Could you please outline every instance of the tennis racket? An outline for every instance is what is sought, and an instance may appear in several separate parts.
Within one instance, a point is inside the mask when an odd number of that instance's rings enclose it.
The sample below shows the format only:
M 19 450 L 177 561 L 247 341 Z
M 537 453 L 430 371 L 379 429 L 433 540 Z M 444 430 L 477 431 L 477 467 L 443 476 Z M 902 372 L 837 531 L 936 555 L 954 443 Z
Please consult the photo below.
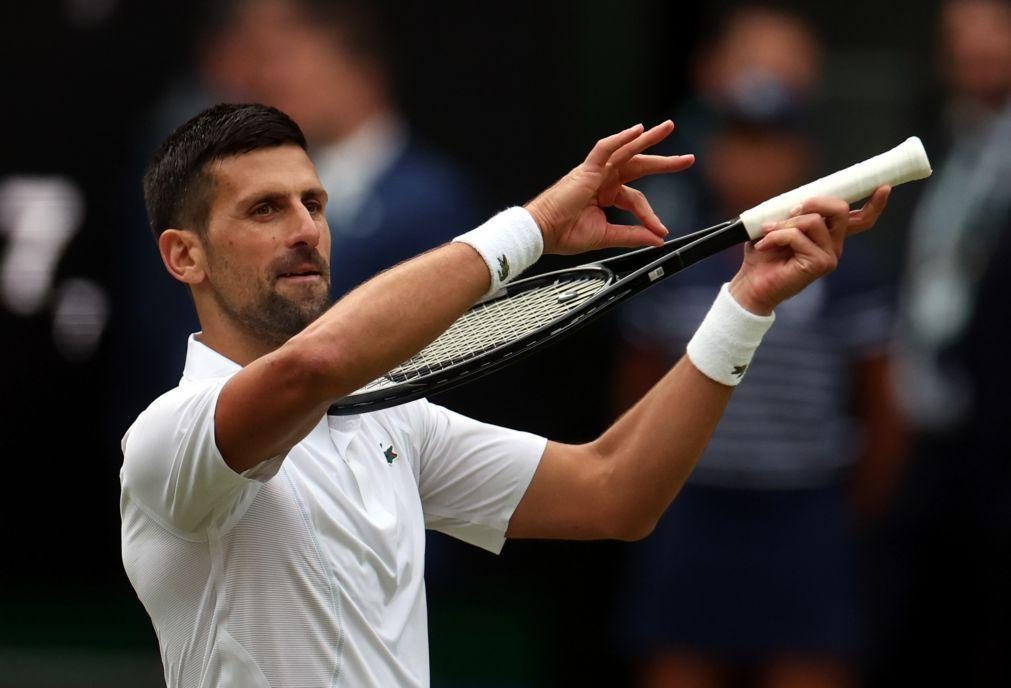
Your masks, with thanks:
M 790 210 L 813 196 L 837 196 L 851 203 L 867 197 L 882 184 L 896 185 L 930 176 L 931 168 L 921 141 L 913 136 L 896 148 L 769 200 L 724 223 L 664 242 L 662 246 L 639 249 L 611 258 L 516 281 L 477 303 L 427 347 L 389 372 L 333 404 L 327 412 L 334 415 L 348 415 L 383 409 L 443 391 L 493 372 L 535 352 L 588 323 L 635 294 L 728 247 L 760 238 L 762 223 L 787 219 Z

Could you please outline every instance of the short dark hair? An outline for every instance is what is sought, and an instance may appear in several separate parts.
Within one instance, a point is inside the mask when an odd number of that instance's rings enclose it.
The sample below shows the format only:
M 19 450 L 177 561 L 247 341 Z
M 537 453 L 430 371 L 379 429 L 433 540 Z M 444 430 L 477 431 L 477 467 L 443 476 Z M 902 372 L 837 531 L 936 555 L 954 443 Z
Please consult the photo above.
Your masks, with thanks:
M 199 232 L 205 230 L 211 203 L 214 179 L 207 171 L 207 165 L 214 161 L 260 149 L 294 144 L 305 150 L 308 145 L 299 126 L 288 116 L 275 108 L 259 104 L 219 104 L 203 111 L 172 132 L 155 153 L 143 177 L 143 191 L 151 229 L 157 239 L 167 228 L 191 228 Z

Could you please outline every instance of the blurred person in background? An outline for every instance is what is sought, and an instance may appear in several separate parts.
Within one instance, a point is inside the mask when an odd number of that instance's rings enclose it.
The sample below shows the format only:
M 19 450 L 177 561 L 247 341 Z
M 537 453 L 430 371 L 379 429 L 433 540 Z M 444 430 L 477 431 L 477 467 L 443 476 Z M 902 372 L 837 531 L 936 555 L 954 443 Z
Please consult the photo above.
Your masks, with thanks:
M 946 150 L 912 218 L 903 291 L 896 389 L 914 438 L 908 478 L 877 543 L 879 630 L 871 665 L 872 685 L 916 684 L 1011 685 L 1011 660 L 1009 654 L 1011 611 L 1011 426 L 1005 414 L 1011 406 L 1009 374 L 1003 361 L 1011 349 L 1011 195 L 1011 7 L 1007 0 L 948 0 L 941 5 L 938 64 L 949 94 L 941 110 L 936 149 Z
M 479 221 L 471 179 L 449 159 L 421 142 L 398 112 L 393 96 L 391 40 L 384 15 L 371 3 L 348 0 L 222 0 L 210 5 L 195 49 L 195 68 L 170 86 L 152 116 L 137 158 L 138 169 L 175 125 L 216 102 L 260 101 L 290 113 L 303 128 L 322 182 L 329 191 L 328 220 L 332 234 L 333 296 L 339 297 L 370 276 L 444 242 Z M 137 203 L 127 215 L 120 258 L 119 323 L 128 323 L 116 335 L 122 365 L 117 397 L 119 422 L 114 429 L 117 434 L 152 397 L 174 386 L 185 356 L 184 336 L 198 328 L 189 297 L 168 279 L 152 256 L 147 237 L 135 230 L 143 220 L 143 208 Z M 139 171 L 130 175 L 132 199 Z
M 779 306 L 780 329 L 770 333 L 748 372 L 760 381 L 734 396 L 697 468 L 651 538 L 634 546 L 619 627 L 638 658 L 643 687 L 726 687 L 745 674 L 762 686 L 855 686 L 855 660 L 861 639 L 852 482 L 856 462 L 875 462 L 901 453 L 888 429 L 896 414 L 888 396 L 886 348 L 890 324 L 888 292 L 850 247 L 849 260 L 825 280 Z M 681 134 L 700 152 L 695 170 L 674 178 L 644 180 L 641 186 L 675 235 L 709 225 L 816 177 L 819 148 L 809 128 L 822 48 L 811 27 L 799 16 L 765 6 L 748 6 L 727 16 L 695 68 L 698 95 L 677 115 Z M 660 286 L 649 298 L 634 301 L 623 309 L 624 349 L 617 372 L 619 404 L 626 408 L 678 358 L 707 309 L 706 294 L 732 274 L 738 255 L 725 251 Z M 857 492 L 856 496 L 870 508 L 884 497 Z
M 450 161 L 423 144 L 410 132 L 393 101 L 390 68 L 390 38 L 371 3 L 344 0 L 234 0 L 225 23 L 244 59 L 246 72 L 244 90 L 249 99 L 278 107 L 302 125 L 321 180 L 330 193 L 327 217 L 333 237 L 332 259 L 333 293 L 337 298 L 378 272 L 449 240 L 464 228 L 476 224 L 478 217 L 469 179 Z

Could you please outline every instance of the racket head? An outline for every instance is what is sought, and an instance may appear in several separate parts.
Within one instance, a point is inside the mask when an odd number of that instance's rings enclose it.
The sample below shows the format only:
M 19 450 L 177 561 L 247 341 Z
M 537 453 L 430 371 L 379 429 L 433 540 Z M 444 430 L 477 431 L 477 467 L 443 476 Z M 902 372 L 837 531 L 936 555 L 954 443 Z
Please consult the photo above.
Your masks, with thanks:
M 330 406 L 329 415 L 348 415 L 378 410 L 440 392 L 493 372 L 538 349 L 549 340 L 553 340 L 595 314 L 596 310 L 591 302 L 600 299 L 615 282 L 616 274 L 604 264 L 598 263 L 542 274 L 511 283 L 491 297 L 476 304 L 428 346 L 384 375 Z

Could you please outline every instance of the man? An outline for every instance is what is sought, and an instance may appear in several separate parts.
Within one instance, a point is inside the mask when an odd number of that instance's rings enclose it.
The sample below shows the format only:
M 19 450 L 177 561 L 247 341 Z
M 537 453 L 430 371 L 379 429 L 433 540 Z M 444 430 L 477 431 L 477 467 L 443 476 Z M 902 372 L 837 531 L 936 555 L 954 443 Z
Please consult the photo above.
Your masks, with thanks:
M 886 203 L 887 187 L 853 215 L 840 199 L 809 199 L 795 218 L 776 224 L 748 251 L 741 271 L 721 293 L 689 353 L 647 396 L 595 442 L 572 446 L 476 422 L 422 401 L 359 417 L 326 417 L 327 406 L 421 349 L 504 277 L 490 266 L 506 260 L 518 274 L 541 254 L 658 244 L 666 231 L 642 194 L 624 185 L 637 177 L 686 169 L 694 158 L 642 154 L 673 131 L 669 121 L 644 132 L 641 124 L 599 141 L 584 162 L 523 208 L 509 209 L 477 229 L 375 277 L 330 307 L 328 295 L 326 192 L 321 186 L 297 125 L 276 109 L 256 105 L 219 105 L 198 115 L 172 134 L 157 153 L 145 177 L 145 197 L 165 269 L 190 288 L 203 331 L 191 337 L 183 381 L 144 411 L 123 439 L 122 502 L 124 565 L 157 630 L 169 685 L 428 685 L 425 596 L 422 574 L 425 525 L 498 552 L 506 538 L 639 538 L 649 532 L 692 468 L 730 395 L 733 366 L 746 365 L 777 304 L 835 266 L 846 235 L 872 226 Z M 611 205 L 634 212 L 641 226 L 608 224 L 602 209 Z

